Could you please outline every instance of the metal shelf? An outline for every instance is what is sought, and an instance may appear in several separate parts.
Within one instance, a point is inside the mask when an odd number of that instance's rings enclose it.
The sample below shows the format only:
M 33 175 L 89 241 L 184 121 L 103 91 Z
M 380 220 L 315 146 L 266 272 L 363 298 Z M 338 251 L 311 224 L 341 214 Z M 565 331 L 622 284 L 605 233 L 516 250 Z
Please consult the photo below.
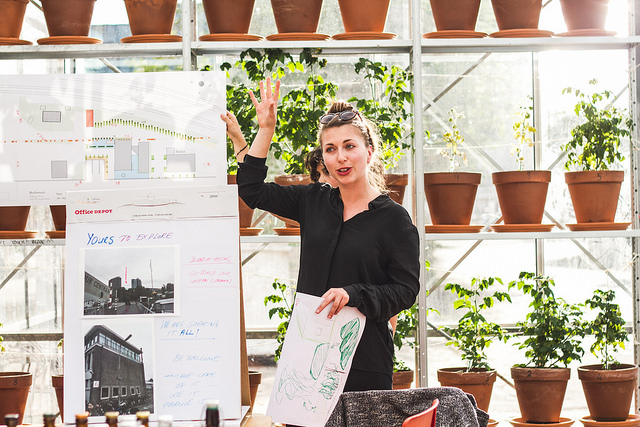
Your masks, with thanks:
M 477 53 L 498 52 L 534 52 L 556 50 L 597 50 L 628 49 L 640 45 L 640 36 L 624 37 L 608 36 L 604 37 L 566 37 L 522 38 L 489 38 L 467 39 L 422 39 L 422 53 L 468 53 L 473 52 Z
M 45 238 L 39 239 L 0 239 L 0 246 L 65 246 L 65 239 L 53 239 Z
M 255 49 L 275 48 L 290 51 L 298 51 L 304 48 L 322 49 L 323 55 L 338 55 L 375 53 L 380 54 L 409 54 L 413 46 L 412 41 L 407 39 L 389 40 L 337 40 L 315 41 L 261 41 L 239 42 L 202 42 L 198 41 L 165 43 L 92 44 L 82 45 L 38 45 L 0 46 L 0 59 L 110 58 L 117 57 L 141 57 L 181 56 L 186 45 L 194 56 L 227 54 L 234 55 L 250 48 Z M 595 50 L 628 49 L 640 45 L 640 36 L 630 37 L 559 37 L 537 38 L 492 38 L 470 39 L 421 39 L 422 54 L 435 53 L 535 52 L 553 50 Z
M 542 239 L 546 240 L 561 239 L 584 239 L 607 238 L 627 238 L 640 237 L 640 230 L 619 230 L 575 231 L 561 230 L 563 231 L 537 232 L 492 232 L 492 231 L 476 233 L 425 233 L 425 240 L 430 241 L 457 240 L 464 240 L 468 241 L 475 240 L 505 240 Z

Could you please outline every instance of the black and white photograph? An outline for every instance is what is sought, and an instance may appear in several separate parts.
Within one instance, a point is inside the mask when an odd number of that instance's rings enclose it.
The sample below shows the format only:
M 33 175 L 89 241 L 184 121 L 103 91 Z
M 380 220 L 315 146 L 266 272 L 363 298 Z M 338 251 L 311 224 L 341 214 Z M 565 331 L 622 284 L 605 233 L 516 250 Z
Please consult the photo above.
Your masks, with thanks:
M 83 312 L 85 316 L 101 315 L 166 314 L 173 314 L 177 312 L 174 302 L 175 288 L 177 275 L 177 246 L 160 246 L 158 247 L 142 247 L 126 248 L 120 247 L 93 249 L 87 249 L 83 252 L 84 258 L 84 307 Z
M 110 411 L 116 411 L 122 414 L 134 414 L 139 411 L 147 411 L 154 412 L 154 389 L 153 318 L 140 319 L 133 322 L 122 319 L 111 319 L 105 322 L 83 321 L 85 377 L 85 407 L 91 416 L 101 416 Z

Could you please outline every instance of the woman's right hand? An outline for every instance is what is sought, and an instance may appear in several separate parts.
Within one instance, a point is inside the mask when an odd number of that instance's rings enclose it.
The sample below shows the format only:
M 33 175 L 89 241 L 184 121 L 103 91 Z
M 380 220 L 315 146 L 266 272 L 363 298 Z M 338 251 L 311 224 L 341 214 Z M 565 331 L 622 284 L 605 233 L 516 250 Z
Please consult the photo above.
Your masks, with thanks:
M 260 101 L 257 100 L 254 94 L 250 90 L 249 94 L 256 109 L 256 117 L 260 128 L 263 129 L 274 130 L 277 122 L 277 105 L 279 96 L 280 80 L 276 80 L 275 85 L 275 90 L 272 90 L 271 79 L 267 77 L 266 82 L 262 81 L 260 83 Z

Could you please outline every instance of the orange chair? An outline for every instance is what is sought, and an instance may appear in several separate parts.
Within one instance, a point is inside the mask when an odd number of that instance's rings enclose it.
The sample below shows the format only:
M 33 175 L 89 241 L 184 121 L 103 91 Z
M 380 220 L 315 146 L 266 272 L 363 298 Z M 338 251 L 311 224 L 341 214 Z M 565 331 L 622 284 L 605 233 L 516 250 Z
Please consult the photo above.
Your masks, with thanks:
M 424 411 L 409 417 L 403 422 L 402 427 L 435 427 L 436 416 L 437 408 L 439 404 L 439 400 L 435 399 L 430 407 Z

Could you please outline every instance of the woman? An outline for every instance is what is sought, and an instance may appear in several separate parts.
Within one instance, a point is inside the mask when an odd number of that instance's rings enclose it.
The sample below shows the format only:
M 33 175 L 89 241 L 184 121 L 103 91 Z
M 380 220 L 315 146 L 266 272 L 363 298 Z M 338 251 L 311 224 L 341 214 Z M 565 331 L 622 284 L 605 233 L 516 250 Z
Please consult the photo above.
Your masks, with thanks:
M 296 290 L 300 292 L 322 297 L 323 301 L 315 311 L 320 314 L 329 304 L 328 317 L 332 319 L 345 305 L 357 308 L 367 319 L 361 341 L 356 351 L 344 391 L 359 391 L 392 388 L 393 346 L 392 335 L 387 325 L 388 320 L 401 311 L 413 305 L 419 290 L 419 243 L 417 231 L 405 209 L 391 200 L 385 193 L 378 153 L 375 128 L 347 103 L 336 102 L 321 119 L 318 137 L 327 171 L 337 184 L 337 188 L 317 183 L 306 186 L 283 186 L 264 182 L 267 171 L 265 162 L 275 129 L 280 81 L 276 82 L 274 91 L 268 79 L 260 84 L 260 102 L 251 94 L 259 126 L 257 136 L 239 167 L 237 179 L 239 194 L 247 204 L 299 222 L 301 230 L 300 266 Z

